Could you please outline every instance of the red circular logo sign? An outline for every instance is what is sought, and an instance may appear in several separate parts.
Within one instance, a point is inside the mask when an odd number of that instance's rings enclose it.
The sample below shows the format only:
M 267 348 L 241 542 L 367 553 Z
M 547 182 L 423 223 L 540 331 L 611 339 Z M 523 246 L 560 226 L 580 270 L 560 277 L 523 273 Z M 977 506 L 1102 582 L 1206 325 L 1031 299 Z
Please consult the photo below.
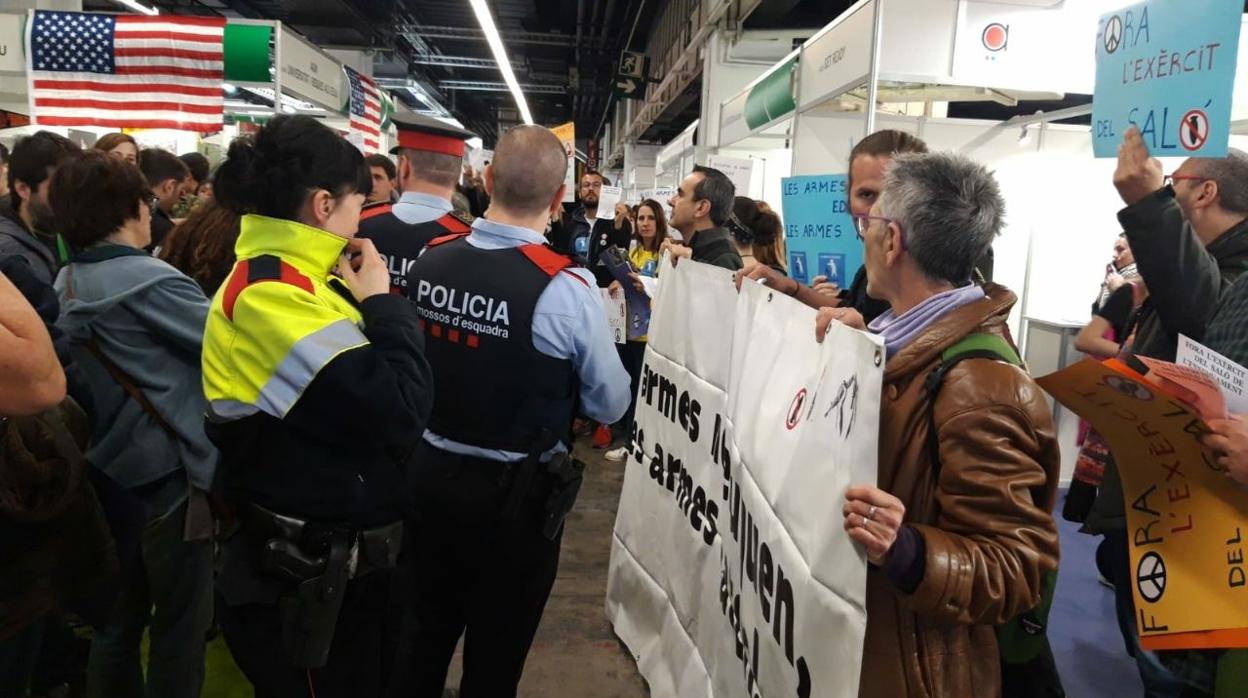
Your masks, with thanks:
M 1009 31 L 1008 26 L 1000 23 L 991 23 L 984 28 L 981 39 L 983 45 L 988 51 L 997 52 L 1006 48 L 1008 44 Z
M 789 411 L 786 426 L 788 430 L 793 430 L 800 421 L 802 409 L 807 393 L 807 389 L 801 388 L 795 397 Z

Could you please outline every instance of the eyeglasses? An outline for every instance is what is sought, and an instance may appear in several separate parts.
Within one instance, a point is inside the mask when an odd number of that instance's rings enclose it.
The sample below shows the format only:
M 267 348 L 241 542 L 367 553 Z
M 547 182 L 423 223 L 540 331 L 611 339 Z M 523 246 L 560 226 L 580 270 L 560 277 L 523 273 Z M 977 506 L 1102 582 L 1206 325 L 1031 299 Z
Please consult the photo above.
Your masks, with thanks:
M 884 221 L 896 225 L 900 234 L 902 247 L 903 250 L 907 249 L 905 238 L 905 231 L 899 220 L 893 218 L 860 214 L 852 214 L 854 221 L 857 236 L 859 240 L 865 240 L 865 234 L 870 226 L 870 221 L 875 220 Z
M 1173 174 L 1163 176 L 1163 183 L 1165 186 L 1172 187 L 1175 181 L 1182 181 L 1186 180 L 1191 181 L 1201 181 L 1206 178 L 1192 175 L 1184 175 Z

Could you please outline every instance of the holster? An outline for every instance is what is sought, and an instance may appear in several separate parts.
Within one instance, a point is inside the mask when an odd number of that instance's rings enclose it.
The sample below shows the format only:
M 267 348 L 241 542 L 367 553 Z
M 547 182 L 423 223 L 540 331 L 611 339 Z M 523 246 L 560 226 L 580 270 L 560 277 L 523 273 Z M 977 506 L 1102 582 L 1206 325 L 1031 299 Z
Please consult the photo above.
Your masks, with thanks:
M 299 668 L 318 668 L 325 665 L 348 581 L 376 569 L 393 568 L 396 563 L 402 540 L 402 521 L 365 531 L 343 526 L 327 526 L 275 513 L 252 503 L 246 510 L 244 529 L 254 546 L 256 567 L 262 572 L 289 586 L 278 599 L 283 628 L 283 649 L 292 665 Z
M 525 501 L 533 487 L 542 464 L 540 460 L 543 454 L 555 446 L 558 441 L 549 430 L 542 430 L 536 437 L 530 450 L 525 459 L 515 463 L 510 463 L 504 468 L 500 484 L 507 494 L 503 509 L 503 518 L 508 519 L 515 519 L 519 516 Z
M 545 537 L 553 541 L 558 535 L 567 516 L 573 508 L 583 480 L 584 463 L 567 453 L 557 453 L 546 465 L 546 470 L 552 483 L 550 492 L 545 502 L 542 532 Z

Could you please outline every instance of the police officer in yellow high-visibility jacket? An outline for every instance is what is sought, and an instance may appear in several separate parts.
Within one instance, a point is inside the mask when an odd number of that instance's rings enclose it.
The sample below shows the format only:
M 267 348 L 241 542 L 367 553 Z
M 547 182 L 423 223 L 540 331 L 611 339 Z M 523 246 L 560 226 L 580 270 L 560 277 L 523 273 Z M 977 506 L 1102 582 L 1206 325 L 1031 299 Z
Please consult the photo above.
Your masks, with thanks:
M 213 182 L 217 201 L 245 215 L 236 248 L 238 262 L 213 301 L 203 346 L 204 387 L 209 403 L 209 432 L 222 451 L 218 488 L 237 514 L 242 530 L 227 542 L 218 586 L 228 606 L 222 617 L 226 640 L 239 666 L 255 686 L 257 696 L 377 696 L 382 689 L 383 623 L 406 504 L 403 483 L 408 457 L 418 443 L 431 407 L 431 376 L 415 311 L 406 299 L 389 294 L 389 275 L 372 242 L 352 240 L 370 177 L 361 154 L 350 144 L 311 118 L 282 116 L 265 125 L 253 143 L 236 140 Z

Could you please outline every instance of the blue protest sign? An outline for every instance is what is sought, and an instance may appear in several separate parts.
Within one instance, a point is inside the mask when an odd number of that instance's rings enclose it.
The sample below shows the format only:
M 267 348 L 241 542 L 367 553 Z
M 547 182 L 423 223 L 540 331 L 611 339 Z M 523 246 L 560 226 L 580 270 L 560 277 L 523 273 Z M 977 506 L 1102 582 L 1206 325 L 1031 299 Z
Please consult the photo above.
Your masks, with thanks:
M 862 246 L 856 235 L 848 207 L 848 184 L 846 175 L 814 175 L 785 178 L 782 182 L 782 201 L 789 266 L 789 275 L 800 282 L 810 284 L 815 276 L 823 276 L 843 287 L 848 287 L 863 261 Z
M 1096 50 L 1097 62 L 1092 131 L 1095 157 L 1116 157 L 1125 132 L 1132 124 L 1139 128 L 1150 154 L 1157 157 L 1225 157 L 1228 148 L 1233 89 L 1243 6 L 1241 0 L 1149 0 L 1106 14 L 1099 19 Z

